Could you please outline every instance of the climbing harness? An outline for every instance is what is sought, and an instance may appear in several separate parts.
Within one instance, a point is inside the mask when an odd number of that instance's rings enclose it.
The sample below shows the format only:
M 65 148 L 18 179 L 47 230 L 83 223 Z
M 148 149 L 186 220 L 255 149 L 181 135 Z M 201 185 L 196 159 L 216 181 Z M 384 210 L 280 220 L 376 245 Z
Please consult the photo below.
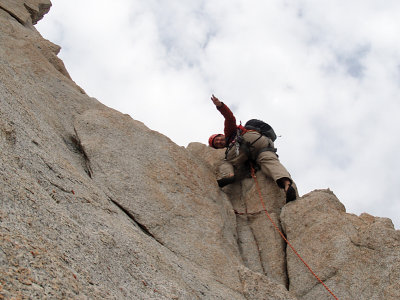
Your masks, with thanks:
M 256 177 L 254 168 L 255 167 L 251 166 L 251 175 L 255 182 L 257 191 L 263 208 L 263 210 L 270 221 L 277 231 L 287 244 L 309 270 L 312 274 L 324 287 L 336 300 L 339 300 L 335 295 L 324 283 L 314 272 L 311 268 L 303 259 L 295 249 L 290 243 L 272 219 L 267 210 L 261 193 L 261 190 Z
M 261 152 L 270 151 L 274 152 L 278 157 L 277 153 L 277 148 L 272 147 L 269 145 L 266 147 L 260 149 L 256 152 L 254 152 L 254 144 L 264 136 L 264 135 L 258 132 L 260 134 L 258 138 L 252 142 L 246 142 L 243 136 L 245 133 L 250 131 L 257 132 L 257 130 L 247 129 L 240 125 L 237 129 L 237 132 L 234 139 L 228 146 L 225 152 L 225 160 L 229 159 L 228 158 L 228 154 L 234 147 L 236 157 L 238 157 L 240 153 L 240 148 L 246 154 L 249 160 L 255 162 L 258 156 Z

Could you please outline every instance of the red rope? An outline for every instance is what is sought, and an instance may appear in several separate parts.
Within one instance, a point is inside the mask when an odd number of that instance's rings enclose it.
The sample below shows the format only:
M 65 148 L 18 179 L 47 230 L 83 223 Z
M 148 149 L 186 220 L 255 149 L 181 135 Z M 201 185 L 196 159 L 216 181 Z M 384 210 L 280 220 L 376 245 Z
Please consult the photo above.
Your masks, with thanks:
M 253 178 L 256 184 L 256 186 L 263 209 L 266 214 L 268 218 L 284 240 L 303 263 L 309 270 L 312 274 L 324 287 L 336 300 L 339 300 L 335 295 L 324 283 L 313 271 L 310 266 L 306 263 L 295 249 L 290 243 L 284 235 L 277 226 L 270 216 L 266 208 L 266 206 L 263 200 L 263 199 L 259 185 L 255 175 L 255 171 L 253 167 L 251 167 L 251 175 Z

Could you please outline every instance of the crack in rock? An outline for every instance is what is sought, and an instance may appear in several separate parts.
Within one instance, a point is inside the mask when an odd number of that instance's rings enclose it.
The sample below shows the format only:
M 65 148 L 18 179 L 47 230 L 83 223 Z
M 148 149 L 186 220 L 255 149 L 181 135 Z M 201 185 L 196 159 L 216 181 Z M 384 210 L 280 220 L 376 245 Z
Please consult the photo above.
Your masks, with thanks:
M 130 211 L 116 201 L 109 197 L 109 200 L 114 204 L 131 219 L 138 228 L 147 235 L 151 237 L 160 244 L 164 246 L 164 244 L 155 238 L 155 237 L 149 230 L 146 226 L 138 222 L 132 213 L 128 212 Z

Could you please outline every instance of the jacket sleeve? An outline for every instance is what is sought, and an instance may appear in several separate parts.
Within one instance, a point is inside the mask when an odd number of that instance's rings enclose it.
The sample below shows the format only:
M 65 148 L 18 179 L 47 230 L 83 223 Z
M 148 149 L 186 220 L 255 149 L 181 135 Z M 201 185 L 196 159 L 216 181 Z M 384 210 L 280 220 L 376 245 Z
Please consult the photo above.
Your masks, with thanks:
M 224 125 L 224 134 L 226 139 L 229 140 L 235 135 L 236 135 L 237 126 L 236 125 L 236 119 L 235 117 L 229 108 L 223 103 L 222 104 L 219 108 L 218 106 L 217 108 L 224 117 L 225 118 Z

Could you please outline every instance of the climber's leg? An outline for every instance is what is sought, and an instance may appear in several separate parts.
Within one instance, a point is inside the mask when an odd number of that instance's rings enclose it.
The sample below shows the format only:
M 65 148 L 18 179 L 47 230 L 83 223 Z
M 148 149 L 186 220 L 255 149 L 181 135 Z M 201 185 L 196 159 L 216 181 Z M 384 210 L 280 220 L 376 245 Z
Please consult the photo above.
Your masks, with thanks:
M 279 187 L 284 189 L 286 194 L 286 202 L 292 201 L 296 199 L 296 191 L 293 185 L 293 181 L 289 173 L 286 169 L 280 162 L 275 152 L 269 151 L 265 151 L 260 153 L 257 159 L 257 162 L 261 167 L 262 172 L 267 176 L 269 176 L 274 179 Z

